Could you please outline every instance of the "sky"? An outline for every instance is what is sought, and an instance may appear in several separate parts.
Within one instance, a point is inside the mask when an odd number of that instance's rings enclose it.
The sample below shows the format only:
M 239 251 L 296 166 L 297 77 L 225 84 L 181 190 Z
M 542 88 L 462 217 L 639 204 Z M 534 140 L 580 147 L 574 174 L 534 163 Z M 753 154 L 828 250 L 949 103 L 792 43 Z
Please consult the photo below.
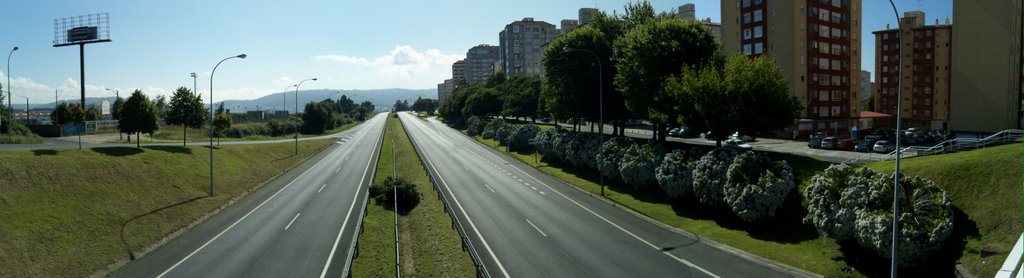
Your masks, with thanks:
M 137 88 L 150 96 L 169 95 L 179 86 L 193 87 L 191 72 L 197 73 L 198 92 L 209 100 L 211 70 L 220 59 L 245 53 L 248 59 L 233 59 L 222 63 L 215 74 L 214 101 L 254 99 L 277 92 L 304 79 L 317 77 L 318 81 L 304 82 L 301 89 L 376 89 L 387 88 L 430 89 L 451 76 L 450 64 L 463 58 L 470 47 L 480 44 L 498 45 L 498 33 L 508 23 L 528 17 L 558 25 L 562 19 L 577 19 L 579 7 L 591 7 L 620 14 L 628 0 L 522 0 L 518 1 L 464 0 L 425 1 L 410 0 L 356 1 L 351 0 L 229 1 L 188 0 L 164 1 L 91 0 L 87 1 L 38 0 L 6 3 L 0 14 L 0 49 L 21 48 L 10 57 L 10 72 L 14 102 L 48 103 L 53 101 L 55 89 L 61 99 L 77 99 L 79 94 L 79 50 L 77 46 L 53 47 L 54 19 L 96 13 L 109 13 L 111 42 L 85 46 L 86 97 L 112 97 L 115 89 L 126 95 Z M 863 0 L 863 68 L 873 72 L 874 37 L 869 33 L 897 22 L 887 0 Z M 896 0 L 899 11 L 923 10 L 930 24 L 952 15 L 952 0 Z M 697 17 L 720 22 L 720 0 L 652 0 L 656 11 L 671 11 L 686 3 L 696 3 Z M 0 83 L 8 88 L 6 64 L 0 64 Z

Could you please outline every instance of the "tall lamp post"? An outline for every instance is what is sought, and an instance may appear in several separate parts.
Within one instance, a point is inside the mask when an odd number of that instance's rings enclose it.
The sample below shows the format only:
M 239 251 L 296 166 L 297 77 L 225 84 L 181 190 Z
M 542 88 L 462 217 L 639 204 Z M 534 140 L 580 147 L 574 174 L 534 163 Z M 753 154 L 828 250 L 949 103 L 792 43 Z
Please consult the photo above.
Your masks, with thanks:
M 8 105 L 9 113 L 12 117 L 12 118 L 8 124 L 8 129 L 9 141 L 13 142 L 12 126 L 14 122 L 13 120 L 13 112 L 11 98 L 11 88 L 12 86 L 10 80 L 11 75 L 10 72 L 10 60 L 13 52 L 19 50 L 19 47 L 15 46 L 10 52 L 7 61 L 7 73 L 6 71 L 8 88 L 7 87 L 8 95 Z
M 594 52 L 588 50 L 582 49 L 578 49 L 570 47 L 563 47 L 563 51 L 566 53 L 575 52 L 573 51 L 584 52 L 590 54 L 597 62 L 598 67 L 599 85 L 599 125 L 598 132 L 599 130 L 600 141 L 602 145 L 604 144 L 603 121 L 603 71 L 602 67 L 601 60 Z M 600 178 L 601 194 L 603 196 L 605 195 L 604 188 L 604 179 L 603 174 L 599 174 Z
M 287 90 L 291 88 L 297 86 L 293 84 L 294 85 L 290 85 L 285 88 L 282 93 L 283 102 L 282 107 L 282 111 L 283 111 L 287 112 L 286 99 Z M 286 116 L 284 120 L 287 121 L 287 117 Z
M 210 142 L 209 146 L 210 152 L 210 187 L 209 196 L 212 197 L 213 195 L 213 137 L 213 119 L 214 115 L 213 104 L 213 80 L 214 74 L 217 68 L 223 62 L 230 59 L 237 58 L 244 59 L 248 56 L 245 54 L 240 54 L 240 55 L 228 57 L 223 59 L 217 63 L 211 72 L 210 81 L 210 110 L 211 114 L 210 123 Z
M 306 79 L 302 81 L 295 85 L 296 89 L 295 94 L 295 102 L 296 116 L 298 113 L 298 94 L 299 88 L 301 84 L 307 81 L 317 81 L 317 78 L 309 78 L 311 79 Z M 294 129 L 295 131 L 295 153 L 297 156 L 298 152 L 298 126 L 296 125 Z
M 120 100 L 119 95 L 119 90 L 111 89 L 109 88 L 105 88 L 106 91 L 115 91 L 115 102 L 110 104 L 111 106 L 111 119 L 113 119 L 117 112 L 118 111 L 114 111 L 114 109 L 113 104 Z M 119 134 L 119 140 L 123 140 L 123 136 L 119 129 L 118 128 Z M 119 121 L 118 124 L 119 126 Z
M 891 248 L 891 271 L 890 275 L 895 278 L 897 275 L 897 245 L 899 232 L 898 228 L 899 214 L 900 170 L 901 150 L 900 141 L 901 123 L 902 97 L 901 93 L 902 89 L 902 66 L 903 46 L 902 25 L 897 8 L 892 0 L 889 0 L 897 20 L 899 44 L 897 48 L 899 52 L 897 56 L 897 62 L 899 65 L 897 80 L 897 100 L 896 123 L 896 143 L 894 182 L 893 205 L 892 239 Z

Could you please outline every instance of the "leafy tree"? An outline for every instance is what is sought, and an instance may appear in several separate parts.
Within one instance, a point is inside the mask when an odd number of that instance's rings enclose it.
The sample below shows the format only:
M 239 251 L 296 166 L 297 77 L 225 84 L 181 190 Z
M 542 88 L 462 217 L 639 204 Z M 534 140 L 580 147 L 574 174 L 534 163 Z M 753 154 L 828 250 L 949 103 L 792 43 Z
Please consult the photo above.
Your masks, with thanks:
M 329 114 L 327 110 L 322 107 L 319 103 L 311 102 L 307 104 L 306 103 L 304 112 L 302 116 L 302 132 L 305 134 L 321 134 L 325 132 L 327 123 L 329 118 Z
M 502 90 L 505 97 L 502 109 L 501 114 L 506 116 L 519 117 L 530 117 L 535 123 L 537 116 L 538 104 L 538 100 L 540 96 L 540 89 L 541 81 L 536 78 L 528 76 L 517 76 L 502 85 Z
M 120 113 L 125 102 L 124 98 L 118 97 L 112 105 L 112 110 L 111 115 L 113 120 L 121 120 Z
M 221 136 L 220 134 L 225 130 L 231 128 L 232 122 L 232 115 L 225 113 L 220 113 L 215 116 L 213 124 L 215 130 L 218 138 L 218 146 L 219 144 L 219 139 Z
M 471 93 L 481 86 L 477 84 L 467 84 L 456 88 L 450 95 L 443 100 L 439 108 L 439 112 L 446 120 L 453 121 L 457 123 L 464 119 L 463 109 L 468 98 Z
M 164 118 L 167 111 L 168 105 L 166 96 L 162 95 L 158 95 L 155 102 L 155 106 L 157 110 L 158 114 L 158 117 L 163 118 Z
M 681 104 L 666 94 L 663 86 L 666 79 L 679 73 L 682 67 L 692 67 L 699 71 L 703 66 L 721 63 L 720 47 L 711 32 L 699 22 L 690 20 L 686 21 L 672 17 L 663 16 L 654 19 L 627 21 L 630 28 L 622 37 L 615 41 L 615 48 L 621 55 L 616 64 L 617 72 L 614 82 L 616 86 L 623 94 L 626 106 L 637 117 L 650 120 L 656 123 L 655 129 L 660 140 L 665 139 L 665 134 L 659 131 L 661 126 L 677 119 L 675 107 Z
M 50 114 L 51 120 L 53 120 L 55 124 L 61 125 L 65 124 L 70 123 L 68 115 L 70 111 L 68 103 L 59 103 L 55 108 Z
M 405 100 L 396 100 L 395 104 L 393 105 L 393 109 L 395 112 L 406 111 L 410 110 L 410 108 L 407 101 Z
M 130 134 L 153 133 L 159 129 L 156 107 L 151 100 L 139 90 L 135 90 L 129 98 L 125 101 L 124 106 L 121 111 L 121 117 L 119 131 Z M 137 136 L 137 147 L 140 147 L 140 140 Z
M 471 116 L 477 116 L 481 117 L 497 115 L 501 112 L 502 102 L 499 92 L 493 88 L 477 87 L 471 87 L 476 89 L 470 92 L 470 94 L 466 100 L 465 105 L 462 110 L 462 115 L 466 117 Z
M 411 109 L 417 112 L 424 112 L 428 114 L 432 115 L 437 108 L 437 101 L 432 99 L 426 99 L 418 97 L 416 101 L 412 104 Z
M 178 87 L 171 97 L 168 109 L 165 116 L 165 123 L 172 125 L 181 125 L 183 129 L 183 145 L 185 145 L 187 138 L 186 134 L 188 128 L 202 128 L 208 116 L 208 110 L 204 106 L 201 97 L 194 93 L 189 89 L 185 87 Z
M 85 111 L 80 104 L 76 103 L 72 103 L 67 105 L 66 123 L 85 123 Z
M 875 109 L 875 105 L 874 101 L 875 99 L 873 94 L 871 95 L 870 95 L 866 101 L 862 110 L 865 111 L 876 111 Z
M 99 119 L 99 111 L 95 104 L 90 104 L 86 110 L 85 111 L 85 120 L 88 121 L 95 121 Z
M 682 76 L 669 78 L 666 82 L 664 91 L 676 104 L 674 109 L 679 116 L 675 121 L 691 128 L 709 131 L 719 146 L 731 134 L 736 131 L 755 134 L 779 129 L 791 125 L 798 116 L 802 108 L 799 102 L 790 95 L 782 73 L 773 60 L 764 56 L 749 59 L 741 55 L 735 55 L 728 60 L 723 71 L 713 65 L 698 71 L 688 67 L 683 70 Z

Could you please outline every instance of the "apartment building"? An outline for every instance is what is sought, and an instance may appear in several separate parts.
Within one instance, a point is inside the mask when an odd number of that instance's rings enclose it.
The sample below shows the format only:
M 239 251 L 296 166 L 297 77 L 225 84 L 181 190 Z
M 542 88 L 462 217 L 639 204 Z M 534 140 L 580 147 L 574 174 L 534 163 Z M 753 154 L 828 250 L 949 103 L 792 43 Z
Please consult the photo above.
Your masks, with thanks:
M 869 97 L 873 95 L 873 83 L 871 79 L 871 72 L 865 70 L 861 70 L 860 81 L 860 98 L 862 110 L 865 107 Z
M 448 97 L 454 90 L 455 84 L 453 79 L 447 79 L 443 82 L 438 84 L 437 89 L 438 94 L 437 99 L 438 101 L 442 101 Z
M 860 113 L 860 60 L 861 2 L 857 0 L 721 0 L 723 50 L 727 55 L 740 54 L 751 56 L 765 55 L 774 59 L 779 65 L 788 83 L 791 95 L 797 98 L 805 107 L 797 124 L 786 130 L 787 133 L 795 131 L 802 139 L 816 132 L 831 134 L 847 134 L 856 123 Z
M 1014 128 L 1021 128 L 1022 108 L 1022 51 L 1022 14 L 1024 10 L 1021 0 L 978 1 L 970 0 L 953 0 L 953 17 L 956 21 L 956 26 L 952 31 L 952 40 L 953 48 L 951 66 L 951 84 L 952 92 L 950 97 L 949 124 L 950 130 L 957 131 L 989 133 Z
M 465 62 L 465 80 L 466 84 L 482 84 L 486 82 L 489 77 L 499 69 L 494 69 L 495 62 L 500 61 L 499 46 L 495 46 L 484 44 L 471 47 L 467 52 Z
M 585 24 L 590 21 L 593 17 L 593 15 L 597 13 L 599 9 L 593 8 L 582 8 L 578 10 L 578 17 L 579 25 L 581 25 Z
M 541 61 L 545 45 L 562 33 L 553 25 L 543 21 L 536 21 L 530 17 L 508 24 L 499 34 L 501 65 L 502 70 L 510 77 L 515 76 L 531 76 L 539 78 L 544 78 L 544 68 Z
M 466 68 L 467 64 L 465 59 L 457 61 L 452 64 L 452 78 L 455 84 L 466 84 Z
M 952 27 L 947 19 L 944 24 L 940 24 L 937 19 L 934 25 L 926 25 L 925 13 L 918 11 L 905 12 L 901 19 L 899 28 L 894 28 L 872 32 L 875 36 L 875 67 L 877 88 L 874 88 L 875 111 L 896 116 L 898 103 L 903 109 L 900 114 L 903 128 L 914 128 L 926 130 L 948 130 L 951 87 L 951 68 L 950 61 L 952 50 L 956 48 L 952 43 Z M 900 104 L 898 96 L 899 92 L 903 96 Z
M 685 20 L 696 20 L 700 22 L 711 30 L 717 40 L 721 42 L 722 31 L 722 27 L 721 23 L 713 22 L 709 18 L 705 19 L 700 19 L 696 18 L 696 9 L 695 4 L 689 3 L 680 6 L 677 11 L 676 14 L 677 17 Z

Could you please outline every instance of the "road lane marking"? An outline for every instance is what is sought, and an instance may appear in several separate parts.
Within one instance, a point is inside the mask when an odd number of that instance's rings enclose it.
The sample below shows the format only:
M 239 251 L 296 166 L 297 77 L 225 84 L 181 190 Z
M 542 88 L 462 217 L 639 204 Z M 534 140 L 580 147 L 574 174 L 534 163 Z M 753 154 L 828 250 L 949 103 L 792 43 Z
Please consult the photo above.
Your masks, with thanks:
M 319 193 L 325 188 L 326 184 L 326 183 L 316 192 Z
M 655 245 L 609 220 L 586 207 L 551 187 L 518 167 L 513 166 L 508 162 L 504 162 L 504 164 L 512 166 L 516 170 L 529 177 L 569 201 L 593 215 L 632 237 L 654 249 L 659 251 L 663 249 Z M 678 257 L 668 252 L 659 252 L 683 264 L 700 271 L 714 278 L 721 278 L 721 277 L 687 260 Z M 489 152 L 488 153 L 499 159 L 503 159 L 496 154 Z
M 542 236 L 547 237 L 547 235 L 535 225 L 528 219 L 525 219 L 525 221 L 542 235 Z
M 445 187 L 453 201 L 462 213 L 464 217 L 470 225 L 476 235 L 480 238 L 482 243 L 486 250 L 497 265 L 505 277 L 510 277 L 510 276 L 487 242 L 477 228 L 474 223 L 453 193 L 451 189 L 432 163 L 425 152 L 423 156 L 440 181 Z
M 545 195 L 547 194 L 543 191 L 539 191 L 539 192 L 541 195 Z
M 370 166 L 373 161 L 373 157 L 376 153 L 372 151 L 369 160 L 356 190 L 356 194 L 353 194 L 353 200 L 348 211 L 334 243 L 328 257 L 320 276 L 320 278 L 324 278 L 328 271 L 331 262 L 336 251 L 342 235 L 348 222 L 353 210 L 360 191 L 366 177 L 366 173 L 370 170 Z M 381 130 L 381 136 L 379 136 L 375 142 L 374 148 L 379 148 L 383 135 L 383 127 Z
M 336 173 L 341 172 L 339 171 L 343 168 L 339 167 L 336 171 Z
M 205 243 L 182 259 L 156 277 L 162 277 L 180 265 L 200 251 L 231 229 L 261 207 L 274 198 L 280 193 L 306 174 L 327 159 L 322 159 L 301 174 L 292 181 L 287 184 L 247 213 L 227 227 Z
M 298 213 L 286 226 L 284 229 L 284 230 L 288 230 L 290 227 L 294 222 L 301 214 L 302 213 Z
M 488 184 L 484 184 L 485 187 L 491 191 L 493 192 L 491 193 L 496 193 L 495 190 L 492 189 Z

